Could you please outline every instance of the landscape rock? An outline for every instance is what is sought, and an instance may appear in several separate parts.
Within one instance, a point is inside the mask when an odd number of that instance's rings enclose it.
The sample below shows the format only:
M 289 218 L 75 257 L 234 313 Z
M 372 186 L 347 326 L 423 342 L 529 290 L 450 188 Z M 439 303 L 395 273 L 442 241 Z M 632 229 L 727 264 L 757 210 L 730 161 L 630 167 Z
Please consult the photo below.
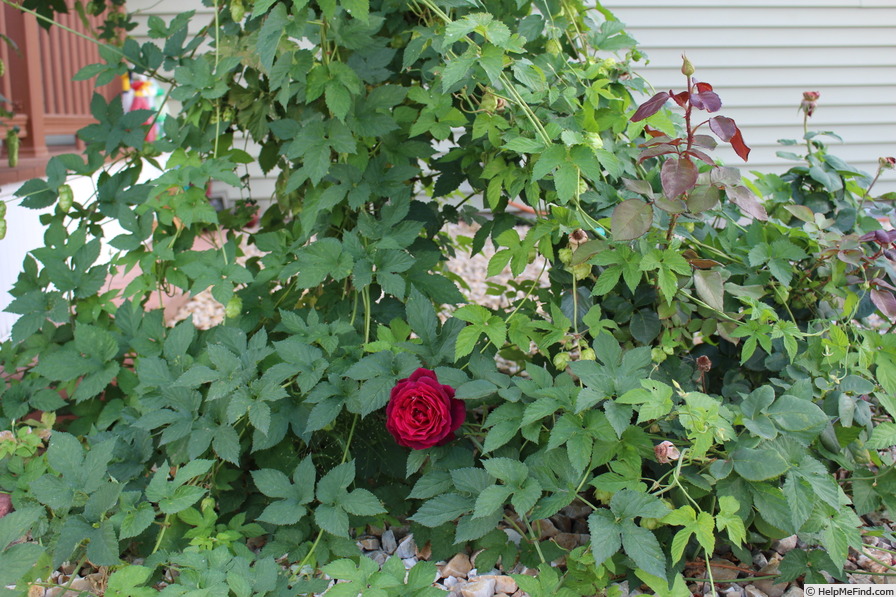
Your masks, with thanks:
M 771 579 L 761 579 L 754 582 L 755 587 L 762 591 L 769 597 L 782 597 L 788 586 L 788 583 L 776 583 Z M 777 575 L 779 572 L 778 566 L 781 558 L 776 553 L 770 562 L 758 572 L 757 576 L 768 576 Z
M 798 540 L 797 534 L 796 536 L 795 534 L 780 540 L 774 541 L 771 547 L 780 554 L 783 555 L 796 548 Z
M 494 579 L 480 577 L 473 581 L 467 583 L 461 588 L 460 593 L 462 597 L 493 597 L 496 583 Z
M 414 539 L 413 534 L 409 534 L 399 543 L 395 551 L 395 555 L 402 559 L 411 558 L 415 556 L 417 547 Z
M 562 548 L 568 551 L 570 551 L 579 545 L 578 540 L 578 536 L 579 535 L 567 532 L 562 532 L 553 537 L 554 541 Z
M 395 552 L 397 548 L 397 544 L 394 533 L 391 529 L 384 532 L 381 537 L 381 542 L 382 548 L 386 553 L 391 554 Z
M 507 536 L 509 541 L 510 541 L 519 547 L 520 542 L 522 539 L 522 535 L 515 530 L 510 528 L 504 528 L 504 532 Z
M 762 552 L 758 552 L 754 554 L 752 560 L 753 564 L 756 568 L 760 569 L 768 565 L 768 560 Z
M 501 592 L 509 594 L 515 593 L 518 589 L 517 582 L 511 577 L 506 575 L 502 575 L 485 575 L 477 577 L 476 580 L 495 580 L 495 585 L 494 590 L 497 592 Z
M 745 597 L 745 592 L 743 587 L 737 584 L 733 584 L 721 591 L 721 595 L 725 597 Z
M 469 556 L 464 553 L 458 553 L 441 568 L 441 576 L 444 578 L 451 576 L 462 578 L 465 578 L 472 568 Z
M 768 597 L 765 593 L 752 584 L 744 586 L 745 597 Z
M 381 550 L 376 550 L 364 554 L 381 566 L 386 562 L 389 557 L 388 554 Z
M 738 577 L 739 571 L 735 569 L 729 560 L 715 559 L 711 561 L 710 566 L 713 578 L 715 582 L 725 582 L 733 580 Z
M 424 560 L 428 561 L 432 555 L 432 551 L 430 543 L 427 542 L 424 546 L 418 546 L 416 550 L 416 557 L 420 560 Z
M 379 539 L 375 537 L 361 537 L 357 542 L 360 548 L 366 551 L 372 551 L 380 549 L 381 545 Z
M 540 534 L 539 538 L 542 541 L 549 539 L 557 535 L 559 532 L 555 525 L 548 519 L 543 519 L 535 522 L 532 526 L 539 530 Z
M 784 594 L 784 597 L 804 597 L 804 593 L 803 589 L 795 585 L 791 585 Z

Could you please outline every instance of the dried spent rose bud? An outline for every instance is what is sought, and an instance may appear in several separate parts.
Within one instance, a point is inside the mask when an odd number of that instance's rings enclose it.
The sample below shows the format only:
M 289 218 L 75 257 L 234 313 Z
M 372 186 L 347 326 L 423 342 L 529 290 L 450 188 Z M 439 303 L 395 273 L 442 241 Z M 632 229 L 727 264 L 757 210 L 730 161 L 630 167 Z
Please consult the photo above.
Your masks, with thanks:
M 696 363 L 697 368 L 700 372 L 705 373 L 709 371 L 712 367 L 712 363 L 708 356 L 703 355 L 697 358 Z
M 800 105 L 800 109 L 805 112 L 807 116 L 812 116 L 817 105 L 817 101 L 820 97 L 820 92 L 816 91 L 807 91 L 803 93 L 803 99 Z
M 571 233 L 569 239 L 571 244 L 579 244 L 583 243 L 588 240 L 588 236 L 586 232 L 581 229 L 577 229 Z
M 896 157 L 880 157 L 879 160 L 879 165 L 881 169 L 896 169 Z
M 665 464 L 678 459 L 680 456 L 680 452 L 671 441 L 666 440 L 654 446 L 654 450 L 658 463 Z

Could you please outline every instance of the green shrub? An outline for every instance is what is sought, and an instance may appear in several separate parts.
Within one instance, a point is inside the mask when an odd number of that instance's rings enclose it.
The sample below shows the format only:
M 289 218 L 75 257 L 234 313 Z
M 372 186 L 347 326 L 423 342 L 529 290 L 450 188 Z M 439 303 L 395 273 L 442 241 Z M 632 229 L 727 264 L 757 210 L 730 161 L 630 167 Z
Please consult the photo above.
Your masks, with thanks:
M 45 245 L 27 258 L 8 311 L 21 315 L 1 353 L 6 376 L 1 396 L 0 491 L 11 493 L 16 511 L 0 521 L 0 582 L 22 588 L 67 561 L 111 567 L 114 594 L 148 594 L 168 569 L 180 571 L 161 594 L 293 595 L 326 589 L 319 572 L 348 581 L 329 594 L 429 595 L 433 566 L 422 562 L 406 577 L 396 558 L 381 570 L 359 554 L 351 538 L 366 525 L 409 521 L 419 544 L 430 541 L 435 560 L 472 544 L 484 562 L 540 567 L 539 579 L 518 579 L 531 595 L 591 595 L 630 573 L 660 593 L 682 591 L 684 562 L 725 545 L 749 562 L 748 546 L 797 533 L 814 551 L 792 555 L 839 575 L 849 547 L 861 549 L 860 515 L 893 506 L 896 484 L 889 448 L 895 444 L 896 342 L 868 317 L 894 318 L 889 236 L 867 212 L 869 180 L 809 142 L 808 166 L 745 184 L 737 170 L 712 163 L 714 140 L 691 121 L 692 109 L 716 111 L 718 96 L 685 65 L 688 94 L 657 94 L 639 109 L 631 94 L 649 87 L 630 70 L 641 54 L 607 10 L 587 12 L 579 2 L 322 1 L 232 0 L 196 38 L 188 34 L 191 12 L 167 22 L 149 18 L 150 42 L 101 46 L 105 62 L 80 73 L 105 84 L 130 68 L 166 83 L 183 108 L 165 120 L 160 140 L 145 142 L 146 114 L 94 97 L 95 123 L 81 131 L 85 153 L 53 157 L 45 179 L 28 181 L 17 193 L 27 207 L 45 209 L 66 198 L 69 175 L 97 175 L 96 193 L 45 216 Z M 548 261 L 541 280 L 519 283 L 507 310 L 468 304 L 440 317 L 440 307 L 465 302 L 445 259 L 459 251 L 444 225 L 461 220 L 478 224 L 471 251 L 497 245 L 488 270 L 520 272 L 539 255 Z M 247 163 L 277 177 L 276 202 L 264 212 L 259 232 L 222 231 L 204 192 L 211 180 L 241 187 Z M 226 307 L 227 321 L 205 332 L 188 321 L 167 328 L 160 311 L 143 308 L 149 297 L 175 288 L 194 294 L 206 289 Z M 569 552 L 538 534 L 538 523 L 578 500 L 588 508 L 592 543 Z M 709 128 L 745 158 L 749 148 L 733 120 L 713 115 Z M 411 385 L 421 412 L 383 408 Z M 521 237 L 508 202 L 526 204 L 536 213 Z M 136 269 L 138 276 L 122 291 L 105 291 L 108 274 Z M 211 229 L 224 240 L 211 250 L 193 250 L 196 239 Z M 499 529 L 509 526 L 525 536 L 518 549 Z M 663 108 L 670 97 L 685 109 L 684 121 Z M 98 261 L 103 242 L 119 251 L 110 263 Z M 517 375 L 495 365 L 498 355 L 521 366 Z M 162 174 L 143 181 L 145 163 L 162 165 Z M 489 218 L 465 203 L 482 196 Z M 125 231 L 104 239 L 109 220 Z M 27 532 L 33 541 L 9 546 Z M 566 555 L 560 570 L 546 564 Z

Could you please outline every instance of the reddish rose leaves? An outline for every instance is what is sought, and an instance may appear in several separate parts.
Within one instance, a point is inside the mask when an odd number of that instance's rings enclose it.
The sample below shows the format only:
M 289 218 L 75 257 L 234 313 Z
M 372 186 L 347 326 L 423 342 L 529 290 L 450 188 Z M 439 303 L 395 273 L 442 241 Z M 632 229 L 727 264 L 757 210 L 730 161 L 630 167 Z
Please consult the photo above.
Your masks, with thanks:
M 656 94 L 651 98 L 645 102 L 636 110 L 635 114 L 631 117 L 631 121 L 637 122 L 651 116 L 659 111 L 672 96 L 667 92 L 661 92 Z
M 454 438 L 454 433 L 464 422 L 466 415 L 465 405 L 462 401 L 454 398 L 454 389 L 450 386 L 440 384 L 435 373 L 429 369 L 419 368 L 408 378 L 399 381 L 391 391 L 390 400 L 386 408 L 386 427 L 399 445 L 415 449 L 423 449 L 447 443 Z

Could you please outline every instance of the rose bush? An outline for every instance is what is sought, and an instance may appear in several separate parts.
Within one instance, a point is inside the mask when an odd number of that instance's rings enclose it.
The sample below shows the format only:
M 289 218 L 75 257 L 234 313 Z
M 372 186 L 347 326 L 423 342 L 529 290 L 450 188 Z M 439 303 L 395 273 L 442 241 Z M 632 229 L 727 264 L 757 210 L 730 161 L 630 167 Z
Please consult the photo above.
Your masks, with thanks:
M 450 386 L 439 383 L 437 376 L 433 371 L 419 367 L 411 376 L 396 383 L 390 394 L 390 400 L 386 408 L 386 428 L 393 436 L 398 444 L 413 449 L 423 449 L 445 444 L 454 438 L 454 433 L 464 422 L 466 415 L 464 403 L 454 397 L 454 389 Z

